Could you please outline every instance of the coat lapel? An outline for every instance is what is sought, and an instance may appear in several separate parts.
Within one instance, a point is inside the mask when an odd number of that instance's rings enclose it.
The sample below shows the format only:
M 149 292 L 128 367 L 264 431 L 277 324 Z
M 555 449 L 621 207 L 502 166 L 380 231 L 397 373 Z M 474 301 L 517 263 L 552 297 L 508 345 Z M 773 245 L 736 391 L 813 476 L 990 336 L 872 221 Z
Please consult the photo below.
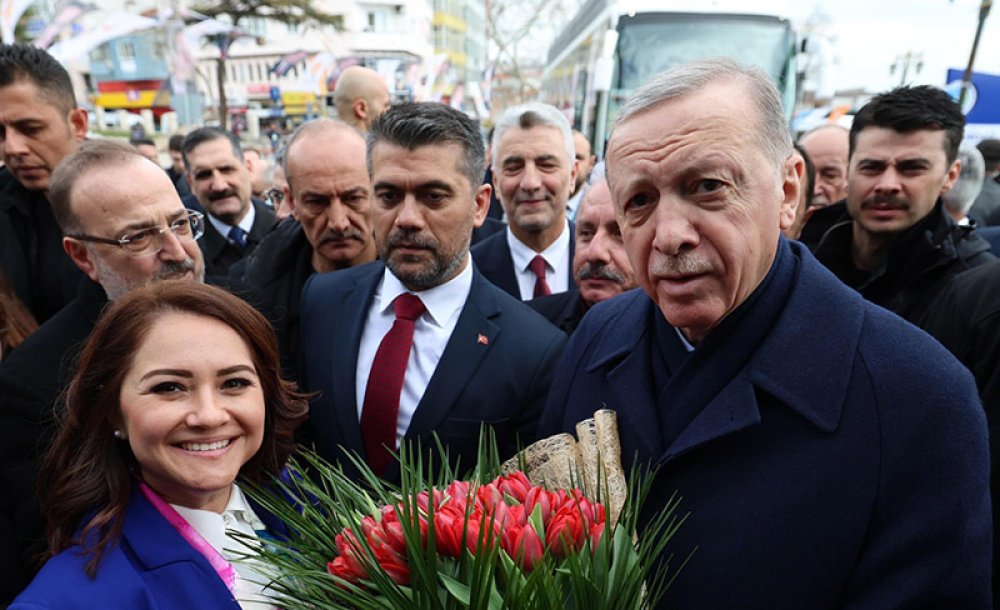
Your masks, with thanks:
M 430 434 L 445 417 L 465 388 L 496 341 L 502 328 L 494 321 L 502 313 L 494 295 L 490 293 L 481 274 L 474 269 L 473 281 L 469 296 L 463 308 L 456 326 L 413 416 L 406 435 L 409 440 Z
M 334 394 L 332 402 L 340 428 L 343 434 L 340 444 L 360 455 L 364 455 L 364 451 L 357 409 L 356 374 L 360 342 L 375 288 L 382 276 L 385 267 L 380 263 L 371 265 L 371 271 L 358 278 L 353 290 L 346 291 L 344 300 L 340 305 L 331 304 L 331 315 L 338 316 L 330 346 L 334 353 L 330 375 L 331 382 L 330 391 Z
M 185 541 L 142 495 L 135 486 L 127 509 L 122 532 L 123 544 L 127 544 L 131 550 L 143 581 L 150 591 L 150 597 L 158 601 L 162 608 L 202 607 L 207 608 L 239 608 L 230 591 L 205 558 Z
M 636 302 L 633 306 L 623 308 L 619 317 L 609 325 L 613 328 L 624 328 L 635 329 L 639 332 L 608 332 L 602 337 L 587 366 L 588 373 L 611 364 L 607 374 L 608 383 L 616 399 L 616 404 L 604 405 L 609 409 L 616 411 L 622 422 L 621 429 L 630 431 L 621 438 L 623 457 L 629 464 L 636 453 L 641 458 L 659 456 L 663 450 L 658 417 L 656 413 L 657 400 L 651 385 L 652 375 L 650 353 L 655 335 L 650 319 L 653 302 L 638 288 L 622 298 L 633 298 Z

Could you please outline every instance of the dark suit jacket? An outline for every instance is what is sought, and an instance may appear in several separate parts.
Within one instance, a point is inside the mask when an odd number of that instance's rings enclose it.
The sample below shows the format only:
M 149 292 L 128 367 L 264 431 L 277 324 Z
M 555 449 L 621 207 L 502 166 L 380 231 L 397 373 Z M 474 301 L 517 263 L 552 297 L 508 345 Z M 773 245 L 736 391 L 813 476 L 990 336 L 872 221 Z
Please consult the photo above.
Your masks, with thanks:
M 471 291 L 454 330 L 411 421 L 405 440 L 420 440 L 423 447 L 434 447 L 432 432 L 436 432 L 449 451 L 452 465 L 470 468 L 475 465 L 480 427 L 483 422 L 495 428 L 502 458 L 512 455 L 518 440 L 526 445 L 535 440 L 535 427 L 548 391 L 554 369 L 567 337 L 520 302 L 503 293 L 474 269 Z M 306 284 L 302 297 L 301 327 L 305 363 L 305 389 L 321 392 L 311 406 L 310 423 L 318 452 L 330 461 L 340 461 L 349 474 L 355 471 L 338 446 L 364 457 L 355 387 L 358 348 L 373 294 L 383 275 L 384 264 L 379 261 L 334 273 L 313 275 Z M 385 478 L 393 479 L 399 475 L 395 462 Z
M 521 298 L 510 249 L 507 240 L 507 231 L 500 231 L 481 241 L 471 248 L 473 258 L 478 268 L 489 281 L 517 299 Z M 575 225 L 570 221 L 568 228 L 570 236 L 568 254 L 568 287 L 575 285 L 572 275 L 572 262 L 575 251 Z
M 572 335 L 580 323 L 588 308 L 578 289 L 574 288 L 568 291 L 539 297 L 526 302 L 527 305 L 539 313 L 554 325 L 562 330 L 568 335 Z
M 276 218 L 274 212 L 261 202 L 253 200 L 252 204 L 256 211 L 254 223 L 248 235 L 246 251 L 241 251 L 230 243 L 225 236 L 220 234 L 209 220 L 205 218 L 205 233 L 199 241 L 205 260 L 205 272 L 207 276 L 222 276 L 227 275 L 230 267 L 235 263 L 250 253 L 276 223 Z

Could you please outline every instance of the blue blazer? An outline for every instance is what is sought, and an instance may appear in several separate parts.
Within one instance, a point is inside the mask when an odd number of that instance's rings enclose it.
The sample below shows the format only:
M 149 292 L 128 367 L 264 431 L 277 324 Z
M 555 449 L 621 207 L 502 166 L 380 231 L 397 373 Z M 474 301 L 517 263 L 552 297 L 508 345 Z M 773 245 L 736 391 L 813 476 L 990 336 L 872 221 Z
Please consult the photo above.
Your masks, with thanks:
M 864 608 L 990 608 L 991 527 L 987 433 L 984 414 L 971 375 L 948 351 L 923 332 L 888 311 L 866 302 L 821 266 L 801 244 L 782 242 L 799 260 L 799 272 L 773 326 L 734 377 L 720 381 L 720 389 L 669 444 L 660 437 L 660 418 L 680 407 L 653 385 L 652 357 L 658 339 L 650 321 L 661 314 L 654 302 L 639 288 L 592 307 L 569 342 L 538 429 L 541 436 L 571 430 L 576 423 L 603 407 L 617 410 L 624 461 L 652 461 L 660 467 L 647 506 L 660 508 L 675 491 L 683 498 L 679 514 L 689 514 L 666 550 L 674 554 L 674 567 L 697 548 L 667 594 L 661 608 L 859 609 Z
M 507 241 L 507 230 L 501 230 L 473 245 L 470 251 L 477 267 L 486 279 L 515 298 L 521 301 L 521 295 L 514 269 L 514 265 L 509 245 Z M 575 286 L 572 270 L 572 263 L 575 253 L 575 225 L 569 221 L 568 228 L 570 235 L 568 257 L 568 288 L 572 290 Z
M 432 432 L 436 432 L 448 449 L 451 463 L 468 469 L 475 465 L 480 427 L 483 422 L 496 430 L 502 458 L 513 454 L 517 440 L 526 445 L 535 440 L 537 421 L 546 399 L 556 364 L 566 342 L 565 335 L 529 308 L 492 285 L 474 268 L 471 292 L 404 437 L 409 441 L 419 439 L 424 447 L 434 447 Z M 340 461 L 347 472 L 355 472 L 348 460 L 343 460 L 342 448 L 364 457 L 364 450 L 357 410 L 355 375 L 362 332 L 375 289 L 383 276 L 384 264 L 378 261 L 362 266 L 325 274 L 314 274 L 306 284 L 302 300 L 301 325 L 305 367 L 305 389 L 319 392 L 310 409 L 310 427 L 318 452 L 330 461 Z M 398 465 L 394 461 L 386 478 L 391 480 L 398 476 Z
M 135 487 L 125 514 L 121 540 L 118 545 L 106 552 L 93 579 L 87 577 L 83 569 L 88 558 L 80 554 L 80 546 L 70 547 L 48 560 L 34 580 L 14 601 L 9 610 L 71 609 L 89 610 L 98 608 L 140 610 L 241 609 L 237 601 L 206 559 L 185 541 Z M 269 517 L 254 508 L 270 529 Z

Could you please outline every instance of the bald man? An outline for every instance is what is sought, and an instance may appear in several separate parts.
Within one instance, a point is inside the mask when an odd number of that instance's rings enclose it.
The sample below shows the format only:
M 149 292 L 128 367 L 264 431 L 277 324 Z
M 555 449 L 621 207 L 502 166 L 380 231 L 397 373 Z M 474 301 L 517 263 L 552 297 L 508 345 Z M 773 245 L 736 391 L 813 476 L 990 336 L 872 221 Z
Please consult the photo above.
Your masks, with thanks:
M 339 119 L 367 133 L 372 121 L 388 107 L 390 100 L 388 89 L 384 78 L 373 70 L 359 66 L 353 66 L 344 70 L 337 80 L 334 95 L 334 99 Z
M 816 173 L 812 205 L 818 207 L 828 206 L 845 198 L 847 194 L 847 170 L 849 151 L 849 132 L 846 128 L 836 124 L 829 124 L 814 129 L 800 138 L 799 143 L 805 150 L 814 164 Z

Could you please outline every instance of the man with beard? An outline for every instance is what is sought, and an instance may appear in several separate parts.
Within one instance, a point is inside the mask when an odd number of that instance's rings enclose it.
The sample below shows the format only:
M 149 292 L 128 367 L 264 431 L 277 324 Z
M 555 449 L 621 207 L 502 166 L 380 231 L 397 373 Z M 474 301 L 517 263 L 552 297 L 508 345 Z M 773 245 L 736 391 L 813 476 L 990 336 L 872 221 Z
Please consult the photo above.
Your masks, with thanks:
M 63 251 L 60 232 L 53 215 L 47 196 L 51 174 L 61 160 L 76 149 L 86 136 L 88 122 L 86 110 L 78 108 L 68 73 L 56 60 L 43 50 L 24 44 L 0 45 L 0 163 L 0 265 L 18 296 L 39 323 L 45 322 L 74 298 L 81 275 Z
M 76 298 L 22 343 L 0 366 L 0 485 L 4 490 L 0 514 L 0 528 L 11 528 L 0 537 L 0 580 L 0 605 L 10 601 L 30 580 L 36 568 L 30 558 L 44 548 L 42 527 L 34 491 L 38 460 L 55 426 L 57 398 L 72 374 L 71 365 L 80 346 L 85 342 L 105 304 L 140 286 L 167 279 L 204 280 L 203 258 L 197 243 L 205 225 L 201 213 L 185 210 L 166 172 L 125 143 L 99 140 L 83 143 L 76 152 L 66 157 L 52 175 L 49 196 L 55 217 L 64 234 L 63 243 L 66 253 L 87 277 L 81 282 Z
M 770 75 L 725 58 L 692 62 L 651 78 L 620 107 L 608 144 L 608 182 L 625 245 L 640 287 L 593 307 L 569 341 L 539 427 L 540 436 L 569 431 L 599 408 L 616 409 L 625 469 L 652 466 L 643 521 L 679 496 L 685 520 L 664 549 L 661 560 L 690 557 L 656 608 L 768 608 L 772 610 L 890 608 L 989 608 L 991 560 L 988 433 L 972 376 L 951 354 L 925 333 L 861 297 L 825 270 L 801 243 L 783 238 L 798 205 L 803 163 L 793 148 L 780 97 Z M 886 172 L 931 172 L 928 152 L 882 151 Z M 938 138 L 933 166 L 943 183 L 944 152 Z
M 345 452 L 364 458 L 380 477 L 398 479 L 398 465 L 390 454 L 404 441 L 418 441 L 424 449 L 435 447 L 434 432 L 447 449 L 452 464 L 470 468 L 475 464 L 480 426 L 486 424 L 495 430 L 502 455 L 512 455 L 518 441 L 527 444 L 535 439 L 535 425 L 566 337 L 532 310 L 488 282 L 475 268 L 468 253 L 472 227 L 482 224 L 489 205 L 490 185 L 480 185 L 485 160 L 477 123 L 461 112 L 437 103 L 410 103 L 393 106 L 372 123 L 367 142 L 367 163 L 372 186 L 373 225 L 379 261 L 333 273 L 312 275 L 302 296 L 302 337 L 305 359 L 305 389 L 318 392 L 310 412 L 311 430 L 319 453 L 357 475 Z
M 472 251 L 475 262 L 487 279 L 513 296 L 525 300 L 572 289 L 573 228 L 567 219 L 567 200 L 574 188 L 577 166 L 571 129 L 564 115 L 552 106 L 535 102 L 508 108 L 498 121 L 493 135 L 493 183 L 506 214 L 508 227 L 476 244 Z
M 288 197 L 292 218 L 283 221 L 265 238 L 247 260 L 244 281 L 268 294 L 276 309 L 276 329 L 286 372 L 296 378 L 301 365 L 295 361 L 299 353 L 299 311 L 302 288 L 313 273 L 327 273 L 375 261 L 376 254 L 371 225 L 370 183 L 365 164 L 365 142 L 359 131 L 338 120 L 319 119 L 302 124 L 291 136 L 285 150 L 283 171 L 288 183 Z
M 573 262 L 573 274 L 578 289 L 530 300 L 527 304 L 569 335 L 574 331 L 587 311 L 594 305 L 636 287 L 631 265 L 627 256 L 606 180 L 602 177 L 585 189 L 575 225 L 576 231 L 576 244 Z
M 934 336 L 974 373 L 991 431 L 993 486 L 994 498 L 1000 498 L 1000 291 L 1000 263 L 990 252 L 990 245 L 969 226 L 959 226 L 946 211 L 941 195 L 953 187 L 961 171 L 958 153 L 966 121 L 958 105 L 946 92 L 930 86 L 903 87 L 875 97 L 857 112 L 850 134 L 851 149 L 847 201 L 848 213 L 825 234 L 815 252 L 816 257 L 846 283 L 870 301 L 891 310 Z M 995 561 L 1000 560 L 1000 528 L 995 528 Z M 1000 594 L 1000 578 L 994 569 L 994 592 Z M 994 502 L 995 523 L 1000 517 L 1000 502 Z
M 252 199 L 250 165 L 244 157 L 239 140 L 230 132 L 214 127 L 204 127 L 187 134 L 182 144 L 182 149 L 188 182 L 199 205 L 207 214 L 204 238 L 200 242 L 208 275 L 226 275 L 230 267 L 250 253 L 276 223 L 275 213 L 261 202 Z

